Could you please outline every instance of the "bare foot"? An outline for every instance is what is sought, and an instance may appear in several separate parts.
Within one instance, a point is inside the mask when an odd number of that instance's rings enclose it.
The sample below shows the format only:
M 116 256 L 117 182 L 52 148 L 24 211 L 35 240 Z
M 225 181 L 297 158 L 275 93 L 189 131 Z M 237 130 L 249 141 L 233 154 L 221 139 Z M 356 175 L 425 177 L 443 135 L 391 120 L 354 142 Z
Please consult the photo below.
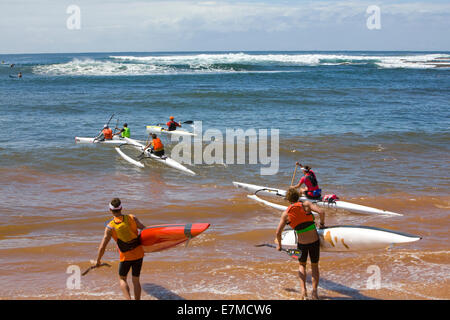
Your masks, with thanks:
M 301 294 L 300 300 L 307 300 L 308 295 L 306 291 L 303 291 Z

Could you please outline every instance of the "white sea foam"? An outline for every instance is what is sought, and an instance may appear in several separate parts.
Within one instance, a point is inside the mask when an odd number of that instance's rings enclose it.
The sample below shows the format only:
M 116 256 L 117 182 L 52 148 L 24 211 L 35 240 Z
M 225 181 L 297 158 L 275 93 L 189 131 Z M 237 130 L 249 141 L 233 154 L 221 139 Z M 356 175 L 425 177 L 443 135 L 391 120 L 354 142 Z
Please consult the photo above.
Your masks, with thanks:
M 132 55 L 120 56 L 110 56 L 106 59 L 99 60 L 89 59 L 74 59 L 69 62 L 57 64 L 35 66 L 32 71 L 37 74 L 53 75 L 86 76 L 158 75 L 163 74 L 208 73 L 253 72 L 285 72 L 287 67 L 353 65 L 373 64 L 380 68 L 433 68 L 448 65 L 445 61 L 439 61 L 438 58 L 450 59 L 450 55 L 443 54 L 399 55 L 394 56 L 376 55 L 327 54 L 323 53 L 311 54 L 258 54 L 236 53 L 226 53 L 222 54 L 185 54 L 136 56 Z M 251 67 L 263 67 L 264 71 L 257 69 Z

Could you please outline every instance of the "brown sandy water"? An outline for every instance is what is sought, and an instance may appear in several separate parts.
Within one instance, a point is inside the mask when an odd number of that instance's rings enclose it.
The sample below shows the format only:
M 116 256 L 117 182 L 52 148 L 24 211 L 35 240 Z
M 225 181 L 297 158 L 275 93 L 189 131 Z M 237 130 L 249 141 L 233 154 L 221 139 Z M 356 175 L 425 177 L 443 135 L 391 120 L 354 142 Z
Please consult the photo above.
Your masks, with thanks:
M 79 289 L 69 289 L 67 282 L 72 273 L 67 273 L 69 266 L 78 266 L 81 271 L 90 266 L 90 260 L 94 259 L 104 231 L 104 223 L 109 219 L 108 202 L 115 195 L 122 199 L 125 213 L 133 213 L 145 224 L 206 222 L 212 224 L 210 228 L 192 241 L 187 248 L 180 246 L 163 252 L 146 254 L 142 273 L 143 299 L 298 299 L 300 287 L 297 275 L 298 262 L 271 248 L 254 246 L 261 243 L 272 243 L 280 212 L 252 202 L 242 190 L 238 190 L 222 178 L 215 184 L 204 178 L 205 183 L 189 184 L 184 176 L 177 179 L 165 176 L 165 170 L 137 172 L 127 169 L 125 164 L 119 162 L 109 173 L 83 173 L 51 174 L 24 167 L 11 170 L 2 169 L 0 180 L 4 196 L 0 213 L 3 222 L 0 226 L 0 299 L 122 299 L 117 279 L 118 255 L 115 244 L 111 241 L 103 260 L 113 267 L 94 270 L 82 277 Z M 345 200 L 402 213 L 404 217 L 389 217 L 369 216 L 345 212 L 327 211 L 327 225 L 348 224 L 380 227 L 423 236 L 421 241 L 384 250 L 356 253 L 322 253 L 320 262 L 321 278 L 319 295 L 327 299 L 450 299 L 450 254 L 448 239 L 450 198 L 446 196 L 431 196 L 413 194 L 406 191 L 374 196 L 344 197 Z M 380 269 L 380 288 L 372 289 L 368 284 L 371 265 Z M 270 186 L 282 187 L 283 181 Z

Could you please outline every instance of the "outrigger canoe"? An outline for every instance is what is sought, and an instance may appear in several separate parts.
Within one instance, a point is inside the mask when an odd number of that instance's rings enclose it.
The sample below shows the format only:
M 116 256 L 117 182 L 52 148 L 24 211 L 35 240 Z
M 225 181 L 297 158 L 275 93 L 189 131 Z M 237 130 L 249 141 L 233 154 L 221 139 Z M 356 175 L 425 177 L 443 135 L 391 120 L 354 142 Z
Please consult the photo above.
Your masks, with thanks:
M 180 129 L 178 129 L 170 131 L 163 127 L 159 126 L 146 126 L 146 131 L 149 133 L 153 133 L 158 134 L 162 133 L 174 135 L 179 136 L 196 136 L 196 134 Z
M 299 201 L 303 201 L 307 200 L 316 204 L 321 207 L 326 208 L 345 210 L 358 213 L 365 214 L 373 214 L 397 216 L 402 216 L 402 214 L 385 210 L 370 207 L 352 203 L 340 200 L 334 200 L 333 202 L 323 201 L 320 199 L 310 199 L 305 197 L 301 197 Z M 286 196 L 286 191 L 281 189 L 267 187 L 244 183 L 238 182 L 233 182 L 233 185 L 239 188 L 241 188 L 249 192 L 253 193 L 253 195 L 249 195 L 248 197 L 254 200 L 280 210 L 284 210 L 288 207 L 273 203 L 260 198 L 258 195 L 263 195 L 275 197 L 282 199 Z
M 195 175 L 195 172 L 187 168 L 181 164 L 167 156 L 160 157 L 155 155 L 148 149 L 144 151 L 145 145 L 136 140 L 129 138 L 124 138 L 126 143 L 122 145 L 130 145 L 134 147 L 140 151 L 144 153 L 145 157 L 152 159 L 163 164 L 191 175 Z M 121 150 L 119 145 L 119 147 L 115 147 L 115 149 L 120 156 L 125 160 L 130 163 L 141 168 L 145 165 L 141 162 L 133 159 L 127 155 Z

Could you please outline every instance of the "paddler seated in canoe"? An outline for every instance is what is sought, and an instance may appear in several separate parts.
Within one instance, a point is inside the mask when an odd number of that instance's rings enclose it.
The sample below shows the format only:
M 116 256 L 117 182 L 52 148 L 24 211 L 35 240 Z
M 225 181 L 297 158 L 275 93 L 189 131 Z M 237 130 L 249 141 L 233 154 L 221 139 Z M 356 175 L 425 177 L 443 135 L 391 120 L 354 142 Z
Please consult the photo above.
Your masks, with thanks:
M 168 131 L 175 131 L 177 127 L 181 127 L 181 123 L 180 125 L 179 123 L 174 121 L 174 117 L 172 116 L 170 116 L 170 121 L 165 124 L 168 126 Z
M 146 228 L 135 216 L 122 214 L 122 207 L 120 199 L 114 198 L 109 205 L 109 209 L 113 217 L 107 224 L 105 230 L 103 239 L 99 247 L 95 268 L 101 266 L 101 261 L 111 237 L 116 241 L 119 251 L 119 284 L 126 299 L 131 300 L 130 289 L 127 282 L 127 276 L 130 270 L 132 270 L 132 281 L 135 300 L 140 300 L 141 294 L 141 287 L 139 279 L 143 261 L 144 253 L 144 249 L 140 243 L 139 230 Z
M 302 166 L 300 163 L 296 162 L 296 165 L 300 166 L 303 172 L 304 176 L 300 179 L 298 184 L 294 186 L 295 189 L 299 189 L 300 195 L 303 195 L 311 199 L 319 199 L 321 196 L 321 190 L 319 187 L 314 171 L 308 166 Z
M 130 136 L 130 129 L 128 127 L 127 123 L 124 123 L 122 129 L 118 129 L 120 130 L 116 133 L 113 134 L 115 135 L 113 136 L 121 134 L 119 135 L 123 138 L 127 137 L 125 138 L 130 138 L 131 134 Z
M 105 124 L 102 130 L 98 136 L 94 138 L 94 142 L 100 141 L 111 140 L 113 139 L 113 133 L 111 128 L 106 124 Z
M 152 140 L 144 149 L 144 151 L 148 149 L 149 148 L 151 149 L 151 153 L 159 157 L 165 156 L 164 155 L 164 146 L 161 141 L 157 136 L 156 134 L 152 134 Z
M 306 279 L 306 264 L 308 256 L 310 257 L 312 273 L 312 283 L 313 287 L 312 296 L 313 299 L 318 299 L 317 290 L 319 282 L 319 266 L 318 266 L 320 255 L 320 240 L 316 229 L 315 220 L 312 211 L 319 213 L 320 221 L 320 228 L 325 228 L 325 212 L 315 204 L 309 201 L 298 202 L 300 195 L 296 189 L 292 187 L 286 192 L 286 199 L 290 202 L 290 206 L 283 212 L 277 229 L 275 241 L 280 252 L 282 248 L 281 241 L 282 232 L 287 224 L 296 231 L 298 240 L 297 248 L 301 251 L 301 255 L 298 260 L 299 262 L 299 275 L 301 287 L 301 300 L 307 298 Z

